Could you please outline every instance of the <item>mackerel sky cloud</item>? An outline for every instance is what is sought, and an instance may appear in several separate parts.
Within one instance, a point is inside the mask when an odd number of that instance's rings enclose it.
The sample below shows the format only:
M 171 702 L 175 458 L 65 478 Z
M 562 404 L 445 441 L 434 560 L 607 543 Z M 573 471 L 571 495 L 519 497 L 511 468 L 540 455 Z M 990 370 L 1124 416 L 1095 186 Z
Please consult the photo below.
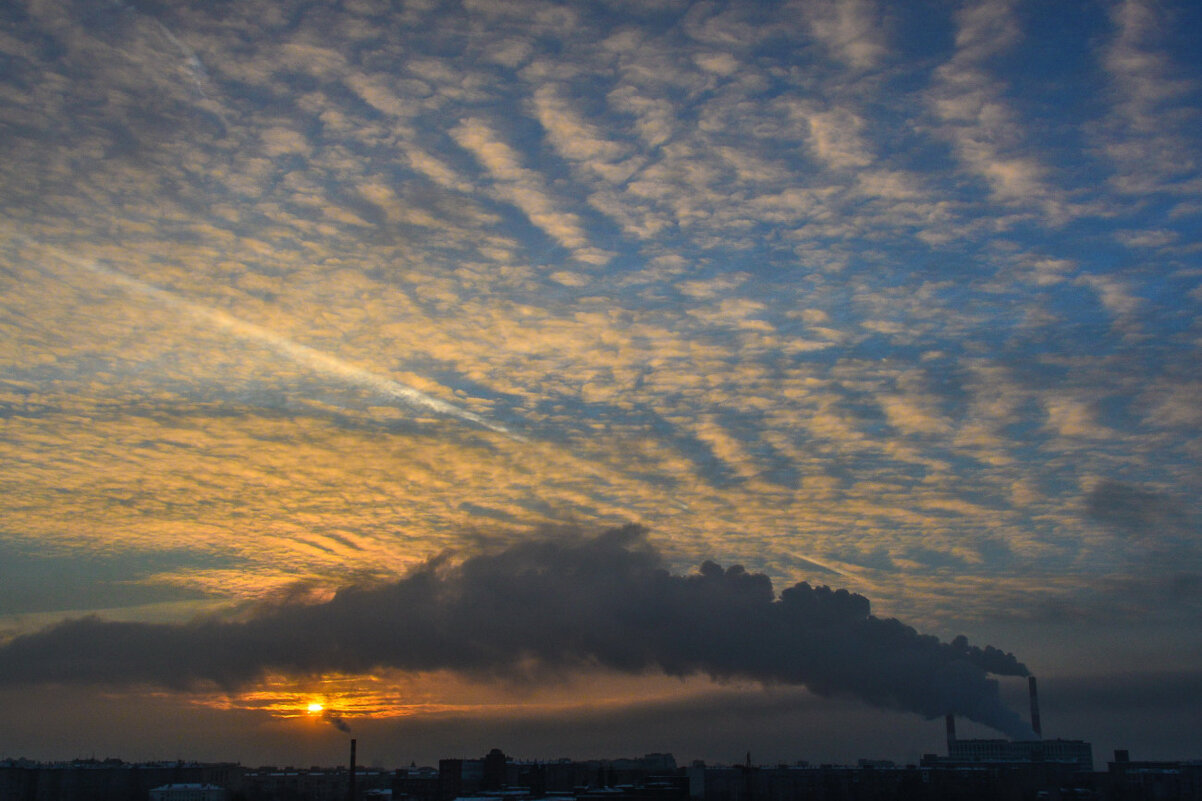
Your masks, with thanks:
M 1131 698 L 1158 675 L 1192 688 L 1202 667 L 1202 326 L 1202 73 L 1195 64 L 1202 9 L 1188 2 L 641 2 L 119 2 L 10 2 L 0 14 L 0 642 L 88 615 L 146 625 L 183 625 L 201 615 L 238 621 L 272 604 L 325 602 L 343 588 L 395 581 L 444 551 L 452 561 L 519 544 L 639 525 L 674 575 L 711 560 L 768 575 L 777 586 L 830 584 L 871 598 L 874 611 L 950 641 L 957 633 L 1011 651 L 1044 681 L 1045 732 L 1196 757 L 1202 740 L 1174 746 L 1171 703 L 1123 726 L 1081 702 L 1097 686 Z M 617 742 L 638 708 L 761 709 L 763 687 L 610 676 L 529 700 L 507 679 L 495 679 L 507 702 L 486 715 L 537 731 L 604 710 Z M 493 678 L 412 674 L 364 677 L 343 702 L 381 742 L 425 725 L 452 732 Z M 848 721 L 846 754 L 773 717 L 758 751 L 782 759 L 847 759 L 937 742 L 942 730 L 918 716 L 889 718 L 892 741 L 860 709 L 797 693 L 781 701 L 801 720 Z M 275 760 L 297 745 L 288 715 L 243 688 L 231 693 L 150 692 L 165 728 L 172 703 L 208 721 L 221 708 Z M 6 748 L 49 757 L 74 744 L 32 724 Z M 97 699 L 62 708 L 80 733 L 104 715 Z M 714 740 L 681 757 L 734 758 L 748 745 Z M 295 676 L 278 676 L 279 696 L 319 691 Z M 377 715 L 396 692 L 410 695 L 405 715 Z M 180 744 L 221 757 L 210 732 Z M 630 750 L 671 750 L 673 742 L 631 742 Z

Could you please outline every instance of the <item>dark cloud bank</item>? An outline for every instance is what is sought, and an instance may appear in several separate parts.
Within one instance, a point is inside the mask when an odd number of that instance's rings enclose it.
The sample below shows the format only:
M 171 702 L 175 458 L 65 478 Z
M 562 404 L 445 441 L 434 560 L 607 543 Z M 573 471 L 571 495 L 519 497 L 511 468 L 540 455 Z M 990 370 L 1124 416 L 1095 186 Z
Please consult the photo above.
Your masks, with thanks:
M 977 648 L 960 636 L 948 644 L 894 620 L 871 616 L 869 601 L 858 594 L 800 583 L 776 595 L 767 576 L 705 562 L 696 575 L 673 575 L 663 568 L 662 558 L 638 527 L 625 527 L 595 537 L 532 541 L 456 563 L 446 558 L 432 560 L 395 582 L 344 589 L 326 603 L 265 606 L 247 620 L 202 620 L 180 625 L 74 620 L 14 639 L 0 648 L 0 682 L 8 684 L 58 682 L 158 685 L 183 689 L 215 684 L 228 690 L 251 684 L 266 671 L 306 674 L 334 671 L 358 672 L 387 667 L 409 670 L 446 669 L 478 674 L 526 676 L 598 666 L 631 673 L 651 671 L 804 686 L 821 695 L 851 695 L 878 706 L 911 711 L 929 717 L 955 713 L 1017 737 L 1031 736 L 1030 727 L 1000 701 L 997 682 L 987 674 L 1026 675 L 1026 668 L 1011 655 L 991 647 Z

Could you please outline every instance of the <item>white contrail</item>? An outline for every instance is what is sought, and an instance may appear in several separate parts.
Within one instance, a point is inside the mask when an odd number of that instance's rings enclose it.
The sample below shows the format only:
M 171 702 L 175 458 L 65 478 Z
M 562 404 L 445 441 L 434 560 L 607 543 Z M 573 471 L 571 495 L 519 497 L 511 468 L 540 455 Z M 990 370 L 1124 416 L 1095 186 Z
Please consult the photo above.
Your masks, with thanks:
M 299 343 L 261 326 L 238 319 L 224 312 L 188 301 L 172 293 L 93 262 L 58 254 L 61 258 L 137 293 L 150 297 L 172 308 L 181 310 L 196 318 L 207 322 L 238 337 L 267 345 L 277 352 L 305 366 L 403 403 L 475 424 L 519 441 L 524 440 L 506 428 L 483 417 L 394 380 L 383 377 L 323 352 Z
M 208 72 L 196 52 L 178 37 L 160 20 L 148 14 L 141 12 L 120 0 L 114 0 L 116 5 L 122 8 L 126 13 L 139 17 L 144 17 L 154 24 L 158 30 L 184 58 L 185 68 L 196 92 L 204 103 L 205 110 L 215 114 L 228 128 L 229 124 L 219 102 L 210 98 L 206 88 L 211 82 Z
M 203 82 L 208 79 L 207 72 L 196 53 L 179 39 L 158 19 L 151 18 L 155 25 L 184 56 L 186 65 L 190 76 L 201 97 L 207 100 L 208 98 Z
M 205 101 L 205 109 L 215 114 L 228 128 L 229 123 L 224 114 L 219 102 L 211 99 L 205 88 L 210 82 L 208 73 L 196 52 L 177 37 L 160 21 L 152 17 L 151 19 L 159 29 L 167 38 L 185 57 L 185 64 L 189 75 L 202 101 Z

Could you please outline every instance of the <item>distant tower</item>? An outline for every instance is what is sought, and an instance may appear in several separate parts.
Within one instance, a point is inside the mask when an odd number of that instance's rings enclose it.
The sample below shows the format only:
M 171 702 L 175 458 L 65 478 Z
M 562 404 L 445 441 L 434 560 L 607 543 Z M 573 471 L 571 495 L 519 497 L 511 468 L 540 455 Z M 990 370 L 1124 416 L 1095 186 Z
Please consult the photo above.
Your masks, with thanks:
M 946 736 L 949 755 L 952 753 L 956 742 L 956 734 L 955 719 L 953 714 L 947 714 L 945 718 Z
M 504 789 L 507 783 L 507 764 L 509 759 L 500 748 L 492 748 L 483 760 L 481 789 L 488 791 L 498 791 Z
M 356 739 L 352 738 L 350 742 L 349 778 L 348 793 L 348 801 L 356 801 Z
M 1028 680 L 1029 689 L 1031 726 L 1037 739 L 1042 739 L 1041 724 L 1038 702 L 1037 684 L 1035 676 L 1031 675 Z

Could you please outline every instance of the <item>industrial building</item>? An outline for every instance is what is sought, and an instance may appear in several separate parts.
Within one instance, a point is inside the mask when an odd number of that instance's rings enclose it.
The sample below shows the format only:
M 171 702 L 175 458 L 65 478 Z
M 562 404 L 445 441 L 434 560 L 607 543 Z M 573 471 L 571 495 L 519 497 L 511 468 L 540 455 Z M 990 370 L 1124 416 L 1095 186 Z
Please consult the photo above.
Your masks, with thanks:
M 921 759 L 923 767 L 942 767 L 1019 764 L 1050 764 L 1085 772 L 1093 771 L 1092 744 L 1081 740 L 1043 739 L 1036 678 L 1030 675 L 1028 682 L 1032 728 L 1037 738 L 1030 740 L 983 739 L 963 739 L 956 737 L 955 716 L 948 714 L 945 719 L 948 755 L 944 757 L 928 754 Z
M 216 785 L 200 783 L 172 783 L 149 789 L 148 801 L 228 801 L 229 793 L 227 789 Z

